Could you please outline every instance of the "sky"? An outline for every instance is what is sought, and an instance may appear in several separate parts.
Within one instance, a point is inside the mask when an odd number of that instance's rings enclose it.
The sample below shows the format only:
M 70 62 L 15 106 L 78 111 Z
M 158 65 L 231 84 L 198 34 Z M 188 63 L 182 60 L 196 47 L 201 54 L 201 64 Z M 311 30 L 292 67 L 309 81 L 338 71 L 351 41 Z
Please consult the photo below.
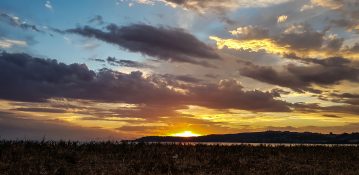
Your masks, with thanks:
M 1 0 L 0 8 L 0 139 L 98 140 L 119 139 L 130 139 L 151 135 L 168 136 L 220 134 L 274 130 L 281 131 L 332 133 L 359 132 L 359 4 L 357 0 L 142 0 L 48 0 Z

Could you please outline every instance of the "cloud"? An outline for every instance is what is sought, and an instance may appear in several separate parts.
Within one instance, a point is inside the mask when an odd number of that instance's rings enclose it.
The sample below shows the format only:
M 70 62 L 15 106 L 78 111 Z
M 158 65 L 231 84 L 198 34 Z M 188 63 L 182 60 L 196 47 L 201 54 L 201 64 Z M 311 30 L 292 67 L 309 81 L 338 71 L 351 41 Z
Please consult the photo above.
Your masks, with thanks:
M 120 60 L 114 57 L 108 57 L 106 60 L 108 64 L 112 65 L 113 66 L 131 67 L 134 68 L 151 68 L 152 66 L 142 63 L 136 61 L 128 60 Z
M 40 30 L 38 26 L 32 24 L 28 24 L 28 23 L 20 19 L 19 17 L 11 15 L 6 13 L 0 12 L 0 21 L 6 22 L 8 24 L 12 26 L 21 28 L 25 30 L 30 30 L 42 33 L 44 33 L 44 31 Z
M 220 109 L 242 109 L 252 111 L 257 111 L 286 112 L 291 111 L 287 103 L 283 101 L 277 100 L 274 99 L 275 95 L 269 92 L 262 92 L 257 90 L 251 91 L 244 91 L 242 86 L 238 82 L 234 80 L 222 80 L 217 84 L 210 84 L 201 86 L 193 87 L 189 89 L 190 95 L 193 99 L 193 104 L 209 108 Z
M 99 63 L 104 63 L 107 61 L 103 59 L 93 58 L 89 58 L 90 61 L 101 62 Z
M 332 114 L 325 114 L 322 116 L 326 117 L 333 118 L 342 118 L 340 116 Z
M 333 57 L 322 60 L 312 59 L 305 60 L 312 63 L 305 65 L 288 64 L 280 71 L 275 70 L 273 67 L 255 65 L 251 63 L 244 63 L 245 66 L 240 69 L 241 75 L 245 76 L 264 82 L 271 84 L 278 85 L 283 87 L 287 87 L 299 92 L 304 91 L 312 91 L 314 90 L 310 87 L 314 84 L 324 86 L 337 84 L 341 81 L 346 80 L 354 82 L 359 82 L 359 69 L 350 65 L 350 61 L 342 58 Z
M 136 0 L 138 4 L 139 3 L 142 4 L 152 5 L 155 3 L 153 1 L 149 0 Z
M 359 32 L 359 21 L 358 19 L 359 15 L 359 11 L 357 10 L 359 7 L 359 2 L 355 0 L 312 0 L 310 5 L 307 6 L 316 7 L 321 7 L 329 9 L 328 16 L 333 16 L 330 14 L 334 14 L 338 17 L 330 20 L 331 24 L 333 24 L 338 27 L 342 27 L 346 28 L 349 32 L 353 31 L 357 33 Z
M 122 27 L 112 24 L 106 27 L 107 31 L 103 31 L 86 26 L 83 28 L 79 28 L 67 30 L 68 33 L 75 33 L 87 37 L 91 37 L 113 44 L 117 45 L 132 52 L 137 52 L 163 60 L 178 62 L 184 62 L 196 64 L 204 64 L 204 60 L 215 60 L 220 58 L 218 54 L 210 47 L 197 39 L 197 38 L 181 29 L 164 27 L 155 27 L 143 24 L 138 24 Z
M 336 56 L 340 57 L 344 57 L 354 59 L 358 59 L 359 54 L 354 51 L 343 48 L 344 39 L 340 38 L 336 35 L 328 33 L 327 30 L 321 31 L 316 31 L 307 25 L 303 24 L 293 24 L 286 28 L 283 32 L 278 35 L 274 36 L 270 36 L 263 38 L 256 38 L 254 34 L 254 38 L 229 39 L 225 39 L 215 36 L 209 36 L 210 39 L 216 42 L 218 49 L 222 49 L 226 48 L 230 49 L 254 52 L 258 52 L 265 51 L 266 53 L 278 55 L 283 56 L 290 54 L 294 54 L 300 57 L 314 57 L 323 58 Z
M 216 41 L 217 47 L 218 49 L 222 49 L 226 47 L 230 49 L 239 50 L 246 50 L 250 51 L 257 52 L 264 50 L 267 52 L 272 53 L 286 53 L 291 52 L 288 47 L 289 46 L 281 46 L 277 44 L 276 43 L 276 42 L 270 39 L 258 39 L 244 40 L 228 39 L 224 39 L 214 36 L 210 36 L 210 39 Z
M 27 46 L 27 42 L 25 41 L 19 40 L 15 40 L 3 38 L 1 38 L 0 41 L 0 48 L 6 48 L 4 49 L 15 47 L 13 46 L 18 46 L 23 47 Z
M 331 100 L 334 102 L 341 103 L 344 103 L 354 105 L 359 105 L 359 94 L 345 93 L 339 94 L 341 93 L 333 93 L 329 95 L 332 97 L 333 97 L 335 98 Z
M 155 76 L 161 79 L 156 81 L 165 81 L 169 85 L 182 89 L 185 92 L 186 96 L 183 102 L 183 105 L 189 105 L 200 106 L 212 109 L 240 109 L 244 110 L 262 112 L 260 111 L 279 112 L 286 112 L 290 111 L 289 104 L 283 101 L 275 99 L 276 95 L 271 92 L 264 92 L 257 90 L 250 90 L 246 91 L 239 82 L 233 79 L 227 79 L 221 80 L 217 83 L 204 83 L 202 80 L 188 76 L 160 75 Z M 184 84 L 177 82 L 179 81 L 184 82 L 189 84 Z
M 25 54 L 14 54 L 2 53 L 0 57 L 0 84 L 2 84 L 2 88 L 0 88 L 0 98 L 15 101 L 40 102 L 47 102 L 49 99 L 64 98 L 90 100 L 102 102 L 124 103 L 151 106 L 161 106 L 161 108 L 181 107 L 188 105 L 194 105 L 220 109 L 240 109 L 258 111 L 289 111 L 288 105 L 286 102 L 274 99 L 275 96 L 270 92 L 252 91 L 244 91 L 242 87 L 238 82 L 231 80 L 223 80 L 216 84 L 202 84 L 200 80 L 186 76 L 174 76 L 174 78 L 166 76 L 159 76 L 153 75 L 146 78 L 142 76 L 142 72 L 132 72 L 127 74 L 106 69 L 95 72 L 88 69 L 86 65 L 80 64 L 74 64 L 68 65 L 49 59 L 35 58 Z M 183 84 L 176 81 L 187 82 L 187 84 Z
M 280 0 L 276 1 L 266 0 L 258 0 L 254 2 L 255 1 L 247 0 L 225 0 L 221 1 L 213 0 L 205 0 L 207 1 L 199 0 L 160 0 L 174 7 L 179 6 L 177 5 L 184 7 L 184 8 L 194 10 L 203 13 L 210 11 L 219 11 L 234 10 L 239 8 L 260 7 L 265 7 L 269 6 L 283 3 L 289 1 L 287 0 Z
M 248 39 L 257 39 L 264 38 L 268 37 L 269 33 L 270 32 L 266 29 L 261 28 L 261 27 L 249 25 L 249 26 L 238 27 L 237 29 L 230 31 L 229 31 L 232 35 L 237 36 L 241 38 Z
M 158 78 L 163 79 L 160 81 L 165 81 L 169 84 L 171 85 L 180 86 L 178 82 L 178 81 L 182 82 L 191 83 L 199 83 L 203 81 L 203 80 L 200 79 L 190 75 L 176 75 L 168 74 L 160 75 L 162 74 L 157 74 L 152 76 L 156 77 L 154 78 Z
M 88 23 L 93 23 L 99 25 L 103 25 L 105 23 L 102 16 L 101 15 L 97 15 L 95 16 L 88 21 Z
M 359 6 L 359 2 L 355 0 L 344 0 L 340 1 L 331 0 L 327 1 L 321 1 L 321 6 L 332 10 L 332 13 L 337 13 L 338 15 L 337 17 L 330 20 L 331 27 L 340 27 L 345 28 L 348 32 L 352 32 L 359 33 L 359 12 L 358 10 Z
M 196 78 L 189 75 L 178 75 L 173 77 L 175 78 L 173 79 L 180 81 L 192 83 L 198 83 L 202 81 L 201 79 Z
M 359 115 L 359 105 L 336 105 L 338 106 L 334 106 L 322 107 L 318 109 L 320 110 L 334 112 L 345 113 L 357 115 Z
M 67 111 L 63 109 L 49 108 L 42 108 L 26 107 L 21 107 L 19 108 L 13 109 L 17 111 L 30 112 L 46 113 L 64 113 Z
M 287 21 L 288 17 L 289 16 L 283 15 L 279 16 L 278 15 L 277 22 L 278 23 L 283 23 Z
M 255 52 L 258 52 L 263 50 L 269 53 L 274 54 L 287 54 L 293 52 L 302 55 L 309 52 L 317 52 L 316 50 L 322 46 L 324 34 L 319 32 L 313 31 L 309 27 L 302 25 L 292 25 L 287 28 L 278 36 L 271 38 L 270 36 L 262 37 L 257 37 L 258 34 L 254 35 L 249 35 L 253 38 L 248 37 L 243 40 L 231 39 L 224 39 L 214 36 L 210 36 L 210 40 L 211 39 L 217 42 L 217 46 L 220 50 L 226 47 L 230 49 L 241 50 L 247 50 Z M 254 31 L 252 26 L 252 30 L 247 30 L 250 31 Z M 245 33 L 251 33 L 247 32 Z
M 359 53 L 359 43 L 355 43 L 352 47 L 348 48 L 347 48 L 350 52 Z
M 40 140 L 44 139 L 49 140 L 72 140 L 79 141 L 102 140 L 114 140 L 123 139 L 121 134 L 111 131 L 99 128 L 89 128 L 78 126 L 61 121 L 57 120 L 35 120 L 30 117 L 22 115 L 10 113 L 0 112 L 0 139 L 19 139 Z
M 359 105 L 343 104 L 327 106 L 320 106 L 319 104 L 315 103 L 294 103 L 296 104 L 292 104 L 292 107 L 296 109 L 294 110 L 298 112 L 315 113 L 321 112 L 326 113 L 337 113 L 352 114 L 356 116 L 359 114 Z
M 142 77 L 142 72 L 134 72 L 126 74 L 105 69 L 95 72 L 88 69 L 86 65 L 80 64 L 76 64 L 66 65 L 55 60 L 35 58 L 25 54 L 14 54 L 2 53 L 0 57 L 0 82 L 3 86 L 0 90 L 0 98 L 19 101 L 45 101 L 51 98 L 69 98 L 119 102 L 136 103 L 163 103 L 170 104 L 175 103 L 175 99 L 172 103 L 171 98 L 176 99 L 178 95 L 176 93 L 165 87 L 156 86 Z
M 124 135 L 128 138 L 139 137 L 145 135 L 162 135 L 175 130 L 183 130 L 190 125 L 192 130 L 199 130 L 201 134 L 215 131 L 220 132 L 231 130 L 235 130 L 226 126 L 222 126 L 224 123 L 199 119 L 192 115 L 179 112 L 178 110 L 185 110 L 189 107 L 177 107 L 149 105 L 136 105 L 117 103 L 103 103 L 94 101 L 82 100 L 75 100 L 57 99 L 52 100 L 48 103 L 37 103 L 15 102 L 9 102 L 14 109 L 7 110 L 13 114 L 8 117 L 24 118 L 38 121 L 38 116 L 41 117 L 44 124 L 50 123 L 64 124 L 78 127 L 80 128 L 91 129 L 91 128 L 75 126 L 77 125 L 90 124 L 90 126 L 99 126 L 100 123 L 106 123 L 110 124 L 110 130 L 114 131 L 107 135 L 103 133 L 102 140 L 109 139 L 113 139 L 108 137 L 112 133 L 120 137 Z M 8 131 L 13 133 L 7 135 L 9 139 L 16 139 L 19 134 L 22 138 L 25 136 L 32 135 L 32 132 L 26 133 L 21 131 L 15 132 L 15 129 Z M 41 131 L 38 135 L 34 134 L 34 137 L 41 139 L 45 134 Z M 89 136 L 81 139 L 93 139 L 95 136 L 90 131 Z M 103 130 L 100 126 L 92 129 L 99 130 L 101 136 Z M 47 130 L 40 126 L 37 130 Z M 65 118 L 73 118 L 77 118 L 74 120 L 68 120 Z M 27 125 L 22 124 L 23 128 L 28 128 Z M 69 134 L 66 138 L 74 136 Z M 61 113 L 57 113 L 61 110 L 65 111 Z M 52 134 L 46 134 L 46 139 L 47 137 Z M 65 129 L 58 129 L 59 132 Z M 62 136 L 61 132 L 57 134 Z
M 274 1 L 270 0 L 258 0 L 254 1 L 248 0 L 223 0 L 219 1 L 215 0 L 132 0 L 135 2 L 142 4 L 147 4 L 152 5 L 158 2 L 162 3 L 173 8 L 181 8 L 185 10 L 191 10 L 200 14 L 201 15 L 213 15 L 217 17 L 221 21 L 227 24 L 231 25 L 237 23 L 228 16 L 229 13 L 241 8 L 263 8 L 280 4 L 291 1 L 292 0 L 278 0 Z
M 316 50 L 320 48 L 321 48 L 325 34 L 325 32 L 321 32 L 315 31 L 307 25 L 299 24 L 297 25 L 292 25 L 290 26 L 276 39 L 278 44 L 283 46 L 288 45 L 291 49 L 300 50 L 309 50 L 311 49 Z
M 98 107 L 92 103 L 95 102 L 91 102 L 84 105 L 89 107 L 82 108 L 81 104 L 73 109 L 78 109 L 82 110 L 76 113 L 83 114 L 89 116 L 94 116 L 92 117 L 85 117 L 81 120 L 91 120 L 125 122 L 131 124 L 148 123 L 160 120 L 165 117 L 171 118 L 178 117 L 185 117 L 186 115 L 181 114 L 176 110 L 185 109 L 188 107 L 182 106 L 160 105 L 151 105 L 142 104 L 129 107 L 119 107 L 115 104 L 105 105 L 106 106 L 110 106 L 106 108 Z M 113 105 L 112 107 L 109 105 Z M 113 107 L 116 106 L 116 108 Z
M 227 79 L 221 80 L 217 83 L 203 83 L 201 80 L 192 78 L 187 76 L 176 76 L 164 75 L 158 76 L 155 75 L 156 78 L 159 78 L 158 82 L 167 82 L 166 84 L 182 89 L 186 95 L 182 105 L 189 105 L 200 106 L 212 109 L 239 109 L 251 111 L 255 111 L 286 112 L 290 111 L 289 104 L 283 101 L 275 99 L 276 95 L 271 92 L 264 92 L 256 90 L 250 91 L 245 91 L 242 86 L 238 81 L 231 79 Z M 182 84 L 175 81 L 180 81 L 185 82 L 190 84 Z
M 336 35 L 333 34 L 326 36 L 325 35 L 323 43 L 323 47 L 329 50 L 336 51 L 340 50 L 342 47 L 345 40 L 343 39 L 345 38 L 340 38 Z M 356 53 L 351 50 L 350 52 L 354 53 Z
M 173 132 L 186 130 L 189 126 L 193 132 L 206 134 L 219 133 L 232 133 L 237 132 L 241 129 L 236 128 L 232 128 L 224 125 L 224 123 L 198 119 L 194 118 L 178 117 L 173 117 L 169 119 L 171 120 L 167 120 L 163 121 L 167 124 L 161 123 L 154 123 L 154 125 L 139 124 L 135 124 L 123 126 L 116 129 L 119 131 L 134 133 L 137 133 L 137 135 L 162 135 L 165 133 L 169 134 L 173 134 Z M 167 133 L 170 131 L 171 133 Z
M 333 19 L 329 22 L 332 24 L 338 27 L 342 27 L 346 28 L 350 30 L 359 30 L 358 22 L 356 21 L 354 21 L 350 19 Z
M 53 5 L 52 7 L 51 1 L 46 1 L 44 6 L 48 9 L 51 10 L 53 10 Z
M 314 5 L 323 7 L 331 9 L 337 9 L 342 8 L 345 0 L 344 1 L 336 0 L 311 0 L 311 3 Z

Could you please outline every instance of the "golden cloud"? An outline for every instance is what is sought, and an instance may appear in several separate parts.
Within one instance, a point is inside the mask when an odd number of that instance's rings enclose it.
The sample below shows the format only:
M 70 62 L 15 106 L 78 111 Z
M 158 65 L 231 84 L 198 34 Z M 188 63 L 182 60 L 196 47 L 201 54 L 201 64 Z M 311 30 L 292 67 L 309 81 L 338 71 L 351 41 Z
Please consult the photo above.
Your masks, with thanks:
M 277 22 L 279 23 L 283 23 L 287 21 L 288 17 L 289 16 L 283 15 L 279 16 L 278 17 Z
M 311 0 L 311 3 L 317 6 L 319 6 L 331 9 L 338 9 L 342 7 L 344 3 L 340 1 L 336 0 Z
M 210 36 L 209 39 L 216 41 L 217 49 L 229 48 L 227 49 L 241 50 L 253 52 L 265 51 L 266 53 L 279 55 L 283 55 L 294 54 L 301 57 L 309 57 L 324 58 L 328 57 L 339 56 L 352 59 L 359 59 L 359 53 L 352 52 L 350 51 L 332 52 L 328 50 L 321 50 L 309 49 L 305 50 L 301 49 L 295 49 L 288 45 L 282 45 L 278 43 L 278 42 L 270 38 L 258 39 L 239 40 L 235 39 L 225 39 L 215 36 Z
M 27 46 L 27 45 L 26 41 L 16 40 L 14 40 L 3 38 L 1 39 L 0 40 L 0 48 L 10 48 L 14 46 L 19 46 L 23 47 Z

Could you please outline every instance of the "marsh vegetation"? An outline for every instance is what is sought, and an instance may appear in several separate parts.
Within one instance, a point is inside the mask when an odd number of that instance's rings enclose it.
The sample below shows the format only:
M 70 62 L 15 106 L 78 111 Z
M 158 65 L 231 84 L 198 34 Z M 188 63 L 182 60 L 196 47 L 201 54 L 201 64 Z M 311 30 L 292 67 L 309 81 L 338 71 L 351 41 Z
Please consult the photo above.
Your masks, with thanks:
M 157 174 L 257 174 L 359 174 L 359 146 L 324 146 L 320 145 L 316 146 L 279 146 L 261 145 L 257 146 L 245 145 L 235 145 L 231 146 L 211 145 L 163 144 L 158 144 L 115 142 L 89 142 L 85 143 L 75 142 L 60 142 L 44 141 L 40 142 L 26 141 L 0 141 L 0 174 L 119 174 L 142 174 L 146 175 Z

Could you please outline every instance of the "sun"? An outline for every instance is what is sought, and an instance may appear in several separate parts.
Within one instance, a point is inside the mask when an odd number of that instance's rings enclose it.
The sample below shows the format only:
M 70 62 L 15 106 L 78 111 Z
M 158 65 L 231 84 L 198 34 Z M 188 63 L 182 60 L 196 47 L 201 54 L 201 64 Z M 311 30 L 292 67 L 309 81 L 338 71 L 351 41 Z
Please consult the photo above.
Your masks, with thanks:
M 197 137 L 201 135 L 199 134 L 194 133 L 191 131 L 184 131 L 184 132 L 172 134 L 171 136 L 182 137 Z

